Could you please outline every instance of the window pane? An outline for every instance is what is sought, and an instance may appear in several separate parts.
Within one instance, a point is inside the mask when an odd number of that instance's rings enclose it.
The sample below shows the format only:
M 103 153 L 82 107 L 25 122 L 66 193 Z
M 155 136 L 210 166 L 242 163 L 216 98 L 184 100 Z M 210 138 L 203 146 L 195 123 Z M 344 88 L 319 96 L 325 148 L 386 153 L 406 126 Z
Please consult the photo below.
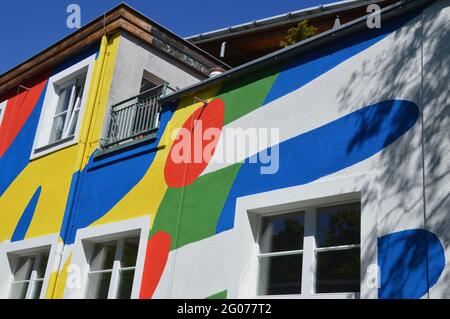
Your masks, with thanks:
M 72 122 L 70 123 L 70 127 L 68 132 L 68 136 L 71 136 L 75 134 L 76 126 L 78 121 L 79 111 L 80 110 L 75 110 L 77 111 L 74 111 Z
M 360 244 L 360 203 L 352 203 L 343 205 L 320 208 L 317 211 L 317 243 L 318 247 L 328 247 L 353 244 Z
M 358 247 L 357 249 L 353 249 L 337 251 L 321 252 L 317 252 L 317 262 L 316 293 L 326 293 L 349 292 L 360 292 L 360 250 Z
M 85 77 L 83 78 L 78 79 L 77 83 L 76 92 L 76 100 L 80 101 L 83 95 L 84 86 L 86 79 Z M 79 105 L 76 105 L 74 106 L 79 108 Z
M 52 129 L 49 142 L 52 143 L 61 140 L 63 132 L 63 130 L 67 114 L 68 113 L 65 113 L 61 115 L 54 118 Z
M 67 110 L 68 110 L 70 101 L 71 93 L 73 86 L 71 85 L 67 87 L 62 89 L 61 90 L 59 96 L 55 114 L 56 115 Z
M 143 78 L 141 84 L 140 93 L 146 92 L 147 91 L 157 86 L 155 83 L 153 83 L 145 78 Z
M 10 295 L 9 298 L 12 299 L 25 299 L 29 283 L 30 282 L 24 282 L 22 283 L 13 283 L 11 289 Z
M 126 239 L 124 243 L 123 253 L 121 263 L 121 267 L 123 268 L 128 267 L 132 267 L 136 266 L 136 262 L 139 245 L 139 237 L 134 238 Z
M 38 279 L 44 278 L 49 256 L 48 254 L 43 254 L 41 256 L 37 270 L 37 274 L 36 274 Z
M 117 298 L 120 299 L 130 299 L 131 297 L 133 282 L 135 270 L 126 270 L 120 272 L 119 285 L 119 289 Z
M 260 264 L 259 295 L 271 295 L 294 294 L 301 294 L 301 288 L 302 260 L 302 254 L 292 255 L 272 257 L 260 257 Z
M 92 271 L 112 269 L 114 261 L 116 250 L 116 242 L 111 242 L 109 243 L 95 244 L 94 247 L 91 261 L 90 266 Z
M 34 285 L 34 289 L 33 294 L 32 293 L 31 299 L 39 299 L 42 289 L 43 284 L 43 280 L 44 279 L 35 281 Z
M 111 278 L 111 271 L 106 273 L 99 273 L 89 274 L 89 280 L 86 297 L 89 299 L 107 299 L 108 295 Z
M 14 281 L 16 281 L 29 280 L 31 275 L 32 268 L 34 263 L 35 257 L 19 257 L 16 269 L 14 276 Z
M 304 212 L 299 213 L 294 213 L 272 216 L 263 218 L 262 222 L 262 226 L 259 243 L 260 245 L 260 252 L 265 253 L 294 250 L 303 250 L 304 224 Z

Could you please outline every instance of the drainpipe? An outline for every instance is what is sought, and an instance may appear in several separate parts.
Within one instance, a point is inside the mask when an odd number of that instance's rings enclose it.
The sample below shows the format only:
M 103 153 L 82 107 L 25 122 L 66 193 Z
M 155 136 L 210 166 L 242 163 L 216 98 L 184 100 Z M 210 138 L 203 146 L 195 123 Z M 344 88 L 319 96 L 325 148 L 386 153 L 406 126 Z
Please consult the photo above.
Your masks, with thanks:
M 225 58 L 226 51 L 226 47 L 227 43 L 225 40 L 221 45 L 220 56 L 221 59 Z
M 75 166 L 79 172 L 81 172 L 89 156 L 90 147 L 89 138 L 92 134 L 93 123 L 95 122 L 94 115 L 98 109 L 99 100 L 99 92 L 105 69 L 108 54 L 107 50 L 108 46 L 108 40 L 106 35 L 104 35 L 101 40 L 101 44 L 97 61 L 96 69 L 94 70 L 91 88 L 89 88 L 91 94 L 88 98 L 85 117 L 85 124 L 81 128 L 79 144 L 82 145 L 81 149 L 78 153 Z M 66 247 L 65 243 L 71 230 L 71 226 L 73 221 L 76 205 L 75 205 L 79 192 L 82 180 L 82 176 L 78 173 L 74 178 L 72 185 L 75 185 L 75 191 L 68 200 L 69 213 L 69 217 L 66 222 L 60 228 L 65 229 L 62 240 L 63 240 L 63 244 L 57 247 L 58 260 L 57 271 L 51 293 L 51 298 L 53 299 L 55 295 L 57 285 L 60 278 L 60 273 L 64 266 L 63 261 L 64 251 Z
M 335 30 L 339 28 L 341 26 L 340 17 L 341 16 L 337 15 L 334 23 L 333 29 Z

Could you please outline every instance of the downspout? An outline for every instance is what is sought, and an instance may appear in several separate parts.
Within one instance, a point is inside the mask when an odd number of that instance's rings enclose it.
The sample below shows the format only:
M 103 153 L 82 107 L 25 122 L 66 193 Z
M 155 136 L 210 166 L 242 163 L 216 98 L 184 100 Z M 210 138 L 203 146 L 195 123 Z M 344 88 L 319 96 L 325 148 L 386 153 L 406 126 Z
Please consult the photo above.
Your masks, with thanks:
M 99 102 L 99 92 L 104 75 L 108 52 L 108 40 L 106 34 L 101 38 L 101 43 L 97 60 L 97 64 L 95 69 L 86 108 L 85 123 L 81 128 L 79 144 L 82 146 L 80 151 L 77 154 L 75 166 L 78 172 L 81 172 L 89 157 L 90 145 L 89 138 L 92 134 L 92 129 L 95 122 L 94 113 L 97 114 Z M 76 174 L 73 176 L 74 180 L 71 185 L 75 185 L 75 192 L 68 198 L 69 216 L 65 224 L 61 225 L 61 229 L 65 229 L 62 240 L 63 240 L 62 250 L 58 248 L 57 254 L 59 254 L 56 277 L 53 283 L 51 294 L 51 298 L 54 298 L 61 272 L 64 266 L 63 261 L 64 251 L 66 247 L 65 243 L 70 233 L 74 217 L 76 205 L 75 204 L 79 194 L 80 187 L 82 183 L 82 178 L 81 174 Z
M 421 155 L 422 167 L 422 188 L 423 210 L 423 226 L 425 231 L 428 231 L 427 214 L 427 208 L 426 185 L 426 172 L 425 149 L 425 130 L 424 111 L 425 107 L 424 96 L 424 23 L 425 25 L 424 16 L 424 9 L 421 13 L 420 38 L 420 59 L 421 63 L 420 80 L 421 85 L 420 89 L 421 103 L 420 122 L 421 120 L 421 149 L 422 157 Z M 429 261 L 429 249 L 428 240 L 425 240 L 425 245 L 426 253 L 425 257 L 426 275 L 427 299 L 430 299 L 430 288 Z

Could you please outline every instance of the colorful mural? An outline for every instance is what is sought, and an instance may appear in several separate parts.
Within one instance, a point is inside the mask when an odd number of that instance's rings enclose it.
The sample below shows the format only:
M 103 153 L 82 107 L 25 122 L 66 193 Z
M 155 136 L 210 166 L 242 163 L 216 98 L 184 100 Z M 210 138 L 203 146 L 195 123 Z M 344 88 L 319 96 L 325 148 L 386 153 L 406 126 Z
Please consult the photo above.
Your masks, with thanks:
M 266 70 L 260 71 L 219 87 L 207 88 L 196 94 L 209 103 L 192 102 L 192 97 L 164 106 L 160 118 L 160 128 L 155 140 L 103 155 L 99 150 L 103 121 L 119 49 L 120 35 L 104 38 L 98 48 L 88 50 L 81 56 L 73 58 L 56 70 L 29 84 L 30 90 L 6 96 L 7 106 L 0 130 L 0 242 L 15 242 L 58 233 L 61 258 L 53 269 L 46 294 L 47 298 L 63 298 L 67 293 L 66 281 L 78 230 L 144 216 L 150 217 L 151 223 L 140 289 L 140 298 L 152 298 L 164 289 L 165 272 L 176 272 L 178 267 L 189 267 L 189 261 L 176 258 L 176 254 L 189 249 L 198 253 L 191 258 L 209 258 L 210 251 L 220 248 L 233 233 L 237 200 L 246 196 L 305 185 L 344 173 L 355 174 L 367 171 L 367 164 L 377 166 L 381 159 L 406 140 L 416 137 L 422 105 L 415 95 L 405 91 L 374 94 L 357 83 L 348 83 L 353 71 L 360 70 L 376 56 L 386 54 L 399 36 L 409 41 L 403 30 L 413 29 L 417 23 L 417 13 L 407 15 L 380 29 L 371 30 L 336 42 Z M 445 267 L 445 250 L 440 239 L 430 231 L 423 230 L 419 221 L 416 228 L 379 232 L 378 253 L 381 281 L 378 298 L 421 298 L 437 283 Z M 95 55 L 95 64 L 78 143 L 45 156 L 29 161 L 43 103 L 48 77 L 90 55 Z M 221 149 L 227 150 L 227 129 L 280 127 L 279 142 L 259 149 L 249 156 L 224 163 L 216 160 Z M 202 137 L 210 128 L 219 133 L 201 140 L 201 149 L 208 147 L 209 157 L 188 164 L 174 161 L 184 141 L 179 132 L 180 127 Z M 275 174 L 260 174 L 266 163 L 253 163 L 252 158 L 261 158 L 275 151 L 280 157 Z M 219 279 L 217 291 L 201 290 L 202 297 L 227 297 L 226 280 Z M 355 85 L 356 94 L 338 102 L 336 92 L 350 85 Z M 212 260 L 205 268 L 218 275 L 226 266 Z M 330 84 L 330 79 L 340 82 L 336 87 L 323 87 Z M 192 139 L 189 156 L 195 153 L 195 143 Z M 190 269 L 195 280 L 197 269 Z

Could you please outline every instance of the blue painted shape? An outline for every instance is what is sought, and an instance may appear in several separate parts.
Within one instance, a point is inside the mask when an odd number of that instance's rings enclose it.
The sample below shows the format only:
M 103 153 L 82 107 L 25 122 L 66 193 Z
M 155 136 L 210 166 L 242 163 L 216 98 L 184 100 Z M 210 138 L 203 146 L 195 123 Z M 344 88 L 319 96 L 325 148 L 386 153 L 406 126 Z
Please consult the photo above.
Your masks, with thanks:
M 80 172 L 79 171 L 73 174 L 71 184 L 67 198 L 65 211 L 60 229 L 60 238 L 65 242 L 68 237 L 71 236 L 71 230 L 70 226 L 72 221 L 71 211 L 72 213 L 75 201 L 76 190 L 80 176 Z
M 17 135 L 13 142 L 0 159 L 0 195 L 1 197 L 11 184 L 26 167 L 29 163 L 37 128 L 48 84 L 47 84 L 43 90 L 39 99 L 24 125 Z M 79 54 L 70 58 L 63 62 L 53 70 L 51 75 L 54 75 L 68 68 L 97 52 L 98 52 L 98 44 L 85 50 Z
M 11 184 L 25 168 L 29 162 L 36 131 L 38 124 L 47 85 L 46 85 L 36 105 L 23 126 L 10 146 L 0 159 L 0 197 L 4 193 Z
M 24 239 L 27 232 L 31 223 L 41 193 L 42 187 L 38 187 L 28 204 L 23 213 L 15 229 L 11 239 L 11 242 L 19 241 Z
M 175 110 L 175 106 L 172 108 L 167 109 L 161 113 L 160 129 L 157 136 L 153 142 L 121 152 L 116 152 L 109 156 L 95 159 L 92 155 L 85 169 L 79 173 L 79 176 L 74 174 L 69 198 L 75 198 L 73 205 L 69 199 L 68 202 L 60 235 L 66 244 L 71 244 L 74 242 L 77 230 L 87 227 L 102 217 L 107 213 L 135 186 L 139 183 L 153 162 L 156 154 L 156 148 L 159 144 L 163 133 Z
M 419 109 L 413 102 L 402 100 L 387 100 L 361 109 L 316 129 L 305 133 L 279 144 L 279 169 L 275 174 L 267 175 L 261 174 L 261 167 L 269 166 L 260 162 L 256 164 L 247 159 L 241 168 L 230 191 L 217 224 L 216 231 L 219 233 L 233 228 L 236 199 L 243 196 L 309 183 L 322 177 L 344 169 L 365 160 L 379 152 L 399 138 L 415 124 L 419 115 Z M 265 150 L 258 154 L 259 159 L 269 152 Z
M 418 299 L 427 293 L 428 289 L 436 284 L 445 266 L 445 253 L 439 238 L 434 234 L 428 231 L 421 229 L 413 229 L 398 232 L 386 235 L 378 239 L 378 262 L 380 269 L 380 288 L 378 293 L 379 299 Z
M 302 54 L 288 63 L 283 70 L 278 76 L 269 93 L 265 100 L 264 104 L 271 102 L 283 96 L 296 90 L 324 74 L 338 65 L 382 40 L 413 18 L 417 16 L 418 10 L 400 17 L 378 29 L 367 29 L 357 34 L 333 42 Z

